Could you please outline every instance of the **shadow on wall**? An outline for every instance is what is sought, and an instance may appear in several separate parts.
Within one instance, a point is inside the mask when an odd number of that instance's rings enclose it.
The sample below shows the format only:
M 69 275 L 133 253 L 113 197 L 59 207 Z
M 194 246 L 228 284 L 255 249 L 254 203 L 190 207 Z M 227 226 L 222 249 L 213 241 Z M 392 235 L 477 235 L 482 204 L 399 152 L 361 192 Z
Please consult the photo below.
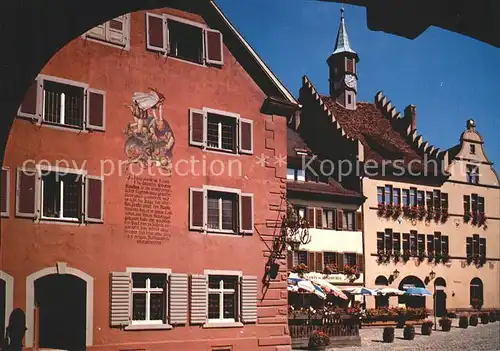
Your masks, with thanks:
M 4 345 L 2 345 L 2 350 L 15 351 L 22 351 L 22 340 L 24 337 L 26 330 L 26 317 L 24 311 L 19 308 L 15 308 L 12 312 L 9 318 L 9 324 L 6 329 L 6 333 L 4 341 Z

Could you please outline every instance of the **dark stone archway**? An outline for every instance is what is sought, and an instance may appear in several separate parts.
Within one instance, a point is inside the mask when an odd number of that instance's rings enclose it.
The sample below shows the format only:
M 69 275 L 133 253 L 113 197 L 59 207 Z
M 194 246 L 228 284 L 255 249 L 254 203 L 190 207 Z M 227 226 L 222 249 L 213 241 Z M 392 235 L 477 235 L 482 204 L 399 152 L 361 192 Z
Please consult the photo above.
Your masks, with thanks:
M 398 303 L 402 304 L 406 304 L 406 307 L 417 308 L 421 308 L 426 306 L 426 300 L 425 296 L 412 296 L 402 295 L 398 297 Z M 424 282 L 419 278 L 415 276 L 410 275 L 402 279 L 399 285 L 398 289 L 405 291 L 411 287 L 418 287 L 425 288 Z

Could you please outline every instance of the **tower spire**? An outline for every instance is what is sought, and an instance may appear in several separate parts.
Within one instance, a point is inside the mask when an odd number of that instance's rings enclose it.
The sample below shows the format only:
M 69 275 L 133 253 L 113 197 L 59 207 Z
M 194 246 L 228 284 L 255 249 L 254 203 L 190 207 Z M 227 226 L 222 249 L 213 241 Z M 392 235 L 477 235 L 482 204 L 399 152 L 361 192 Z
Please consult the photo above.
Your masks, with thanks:
M 352 49 L 350 45 L 346 28 L 345 24 L 344 13 L 344 8 L 342 7 L 340 11 L 341 11 L 341 16 L 339 28 L 336 40 L 335 49 L 333 53 L 331 54 L 335 55 L 335 54 L 348 52 L 349 53 L 356 54 L 356 52 Z

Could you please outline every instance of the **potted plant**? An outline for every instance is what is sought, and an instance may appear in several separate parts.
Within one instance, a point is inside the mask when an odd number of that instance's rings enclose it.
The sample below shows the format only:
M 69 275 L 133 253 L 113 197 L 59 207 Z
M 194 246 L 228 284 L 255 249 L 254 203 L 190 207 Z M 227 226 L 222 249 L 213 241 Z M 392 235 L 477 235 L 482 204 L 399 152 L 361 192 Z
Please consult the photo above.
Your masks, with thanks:
M 434 218 L 435 222 L 439 222 L 441 218 L 442 212 L 442 210 L 440 208 L 436 208 L 434 212 Z
M 438 250 L 435 254 L 435 256 L 434 260 L 436 264 L 440 263 L 442 261 L 442 257 L 443 257 L 441 252 L 439 251 Z
M 409 261 L 410 257 L 410 251 L 408 249 L 404 249 L 406 250 L 403 250 L 402 258 L 405 263 Z
M 392 327 L 385 327 L 383 331 L 383 341 L 386 343 L 392 343 L 394 340 L 394 328 Z
M 446 223 L 447 220 L 449 216 L 449 213 L 447 209 L 443 209 L 442 211 L 441 218 L 441 223 Z
M 394 205 L 393 208 L 392 218 L 395 220 L 397 220 L 397 219 L 401 214 L 402 210 L 400 206 L 398 205 Z
M 315 330 L 311 335 L 309 338 L 308 348 L 311 350 L 323 350 L 328 346 L 330 342 L 329 338 L 327 334 L 321 331 L 317 330 Z
M 393 259 L 394 263 L 398 263 L 400 261 L 401 255 L 400 251 L 398 250 L 394 250 L 393 257 Z
M 428 261 L 431 262 L 434 260 L 435 256 L 435 255 L 434 251 L 429 251 L 427 254 Z
M 488 324 L 489 322 L 489 314 L 487 313 L 481 313 L 480 316 L 481 324 Z
M 472 212 L 472 222 L 471 220 L 472 225 L 478 225 L 479 217 L 478 212 Z
M 380 218 L 381 217 L 383 216 L 385 211 L 385 207 L 384 204 L 378 204 L 377 214 Z
M 302 263 L 298 265 L 297 265 L 294 267 L 292 269 L 293 272 L 298 274 L 300 278 L 304 276 L 304 273 L 308 272 L 308 266 Z
M 409 218 L 412 219 L 416 219 L 418 216 L 418 210 L 416 206 L 411 206 L 409 209 Z
M 434 324 L 432 321 L 430 321 L 427 320 L 423 322 L 421 328 L 421 334 L 424 335 L 431 335 L 432 331 L 432 328 Z
M 483 304 L 481 299 L 476 298 L 472 298 L 471 301 L 471 307 L 478 311 L 481 310 Z
M 442 259 L 441 259 L 443 263 L 447 263 L 450 262 L 450 257 L 448 252 L 444 252 L 443 254 L 442 252 Z
M 489 322 L 492 323 L 496 322 L 496 315 L 494 311 L 490 311 L 489 314 Z
M 446 317 L 444 317 L 439 320 L 439 324 L 442 330 L 447 332 L 451 330 L 451 328 L 452 320 Z
M 383 250 L 378 250 L 377 253 L 377 260 L 378 264 L 384 263 L 384 261 L 385 255 Z
M 420 220 L 420 221 L 424 219 L 426 214 L 426 210 L 424 206 L 418 206 L 417 215 L 418 220 Z
M 467 328 L 469 323 L 468 324 L 468 320 L 467 316 L 460 316 L 459 319 L 459 327 L 462 328 L 466 329 Z
M 469 317 L 469 324 L 470 326 L 474 326 L 474 327 L 478 325 L 478 319 L 477 315 L 474 314 Z
M 465 211 L 463 217 L 464 223 L 468 223 L 471 219 L 471 215 L 470 211 L 466 210 L 468 211 Z
M 409 206 L 405 206 L 407 205 L 403 206 L 403 213 L 404 217 L 409 218 L 410 216 L 410 210 Z
M 404 312 L 400 312 L 400 313 L 397 318 L 397 323 L 396 328 L 404 328 L 405 324 L 406 324 L 407 318 L 406 314 Z
M 403 336 L 405 340 L 413 340 L 415 336 L 415 329 L 413 325 L 407 324 L 404 326 Z
M 484 226 L 486 224 L 487 218 L 484 212 L 479 212 L 478 214 L 478 218 L 477 222 L 478 226 Z
M 393 206 L 392 204 L 387 204 L 385 207 L 385 212 L 384 210 L 385 214 L 384 212 L 386 218 L 390 218 L 392 216 L 394 207 Z
M 421 249 L 418 253 L 418 260 L 419 262 L 423 262 L 426 256 L 425 252 L 422 250 Z
M 324 268 L 324 274 L 328 274 L 327 275 L 336 273 L 338 272 L 337 267 L 335 264 L 327 264 Z
M 430 206 L 427 210 L 426 215 L 426 221 L 431 221 L 434 217 L 434 209 L 431 207 Z

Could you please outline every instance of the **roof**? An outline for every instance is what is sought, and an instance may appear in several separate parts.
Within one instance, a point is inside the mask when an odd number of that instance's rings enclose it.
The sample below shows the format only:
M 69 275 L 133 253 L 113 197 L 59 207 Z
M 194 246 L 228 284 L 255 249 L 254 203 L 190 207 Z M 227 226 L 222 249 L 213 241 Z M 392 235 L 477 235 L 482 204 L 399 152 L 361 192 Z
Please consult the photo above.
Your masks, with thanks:
M 264 62 L 256 52 L 250 45 L 243 37 L 229 20 L 222 11 L 213 0 L 211 0 L 210 3 L 224 23 L 230 31 L 237 39 L 242 45 L 268 79 L 277 90 L 284 99 L 290 103 L 295 104 L 299 104 L 293 96 L 277 77 Z
M 311 153 L 311 149 L 309 148 L 305 142 L 297 132 L 289 128 L 287 128 L 287 148 L 288 156 L 299 156 L 296 151 L 308 152 L 306 153 Z
M 334 53 L 333 51 L 332 55 L 333 55 L 346 52 L 354 54 L 356 54 L 356 53 L 351 47 L 349 41 L 344 18 L 344 10 L 342 7 L 341 12 L 341 19 L 338 32 L 337 35 L 335 47 Z

